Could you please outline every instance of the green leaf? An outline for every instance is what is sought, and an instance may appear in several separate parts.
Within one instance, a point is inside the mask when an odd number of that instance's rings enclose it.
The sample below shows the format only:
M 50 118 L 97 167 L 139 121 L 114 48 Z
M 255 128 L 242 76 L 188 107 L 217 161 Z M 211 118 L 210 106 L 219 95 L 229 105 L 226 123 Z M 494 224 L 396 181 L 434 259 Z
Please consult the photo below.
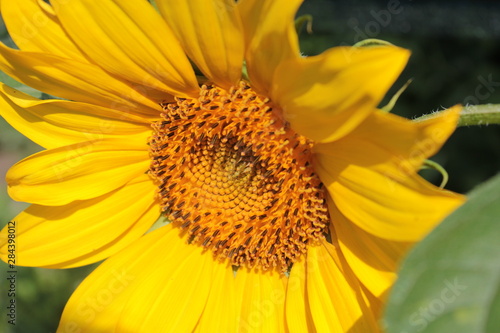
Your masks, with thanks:
M 387 333 L 439 332 L 468 333 L 500 333 L 500 174 L 471 192 L 468 202 L 451 215 L 426 238 L 414 248 L 402 265 L 399 278 L 391 291 L 385 313 L 384 324 Z

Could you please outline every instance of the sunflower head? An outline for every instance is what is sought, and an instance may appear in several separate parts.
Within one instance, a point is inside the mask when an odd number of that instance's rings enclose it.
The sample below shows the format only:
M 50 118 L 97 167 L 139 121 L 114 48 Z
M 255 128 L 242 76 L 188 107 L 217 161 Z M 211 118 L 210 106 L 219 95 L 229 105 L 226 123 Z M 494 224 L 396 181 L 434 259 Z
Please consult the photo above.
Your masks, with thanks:
M 390 45 L 367 47 L 334 47 L 316 56 L 302 56 L 293 20 L 301 0 L 156 0 L 157 9 L 144 0 L 50 0 L 1 0 L 0 9 L 18 50 L 0 44 L 0 69 L 18 81 L 61 99 L 40 100 L 0 84 L 0 115 L 44 150 L 15 164 L 6 175 L 11 198 L 32 204 L 17 216 L 17 265 L 57 268 L 75 267 L 108 259 L 81 284 L 66 305 L 58 332 L 248 332 L 376 332 L 381 305 L 396 276 L 398 263 L 408 249 L 462 202 L 464 198 L 426 183 L 416 173 L 427 157 L 435 153 L 455 128 L 460 107 L 418 124 L 376 108 L 409 59 L 409 51 Z M 8 228 L 3 229 L 0 240 L 0 257 L 8 261 Z M 172 223 L 149 230 L 162 214 Z M 25 30 L 37 31 L 36 38 L 23 38 Z

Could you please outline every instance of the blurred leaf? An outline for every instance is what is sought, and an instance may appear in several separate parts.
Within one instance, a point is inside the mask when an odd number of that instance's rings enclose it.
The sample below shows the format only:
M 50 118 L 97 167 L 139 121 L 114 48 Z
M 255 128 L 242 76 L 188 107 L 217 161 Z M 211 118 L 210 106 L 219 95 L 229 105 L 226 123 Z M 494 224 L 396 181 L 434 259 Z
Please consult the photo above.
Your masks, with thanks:
M 9 35 L 4 22 L 2 17 L 1 19 L 0 17 L 0 41 L 6 45 L 10 47 L 12 47 L 17 48 Z
M 414 249 L 403 263 L 399 278 L 391 292 L 386 310 L 385 323 L 388 333 L 436 332 L 493 333 L 500 332 L 500 218 L 500 174 L 471 192 L 468 202 L 451 215 Z

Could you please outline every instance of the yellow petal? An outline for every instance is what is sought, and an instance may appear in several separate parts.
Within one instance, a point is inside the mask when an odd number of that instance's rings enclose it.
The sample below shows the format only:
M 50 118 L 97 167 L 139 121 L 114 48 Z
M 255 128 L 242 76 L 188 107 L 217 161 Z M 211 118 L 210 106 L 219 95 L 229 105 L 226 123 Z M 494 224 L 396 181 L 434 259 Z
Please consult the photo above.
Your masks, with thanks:
M 378 47 L 355 48 L 347 47 L 335 47 L 317 56 L 293 59 L 282 63 L 277 70 L 274 78 L 272 97 L 283 109 L 286 117 L 296 131 L 309 138 L 319 142 L 330 142 L 345 136 L 370 115 L 404 68 L 410 54 L 407 50 L 395 47 Z
M 307 279 L 306 283 L 307 295 L 314 324 L 318 332 L 357 332 L 362 333 L 379 331 L 374 317 L 367 304 L 356 276 L 350 270 L 338 249 L 329 243 L 324 242 L 319 246 L 310 246 L 307 255 Z
M 355 158 L 365 164 L 369 164 L 381 171 L 387 171 L 387 168 L 391 168 L 388 176 L 403 180 L 405 175 L 416 173 L 427 158 L 435 154 L 454 131 L 461 111 L 461 106 L 454 106 L 440 116 L 420 122 L 415 122 L 389 113 L 377 112 L 371 115 L 347 138 L 339 143 L 337 149 L 349 149 L 344 144 L 351 143 L 350 149 L 355 145 L 364 146 L 365 150 L 357 149 L 351 152 Z M 318 145 L 318 150 L 324 150 L 322 145 Z M 366 150 L 374 153 L 364 154 Z
M 143 235 L 157 219 L 160 213 L 159 207 L 154 200 L 156 187 L 147 175 L 142 175 L 126 185 L 112 192 L 100 197 L 83 201 L 77 201 L 60 207 L 32 205 L 13 219 L 16 224 L 16 240 L 17 264 L 23 266 L 32 266 L 66 268 L 81 266 L 93 263 L 106 258 L 126 247 Z M 2 260 L 7 260 L 8 249 L 7 238 L 8 231 L 5 227 L 0 236 L 0 252 Z
M 122 251 L 102 263 L 82 282 L 71 296 L 64 309 L 57 332 L 61 333 L 72 332 L 114 332 L 125 303 L 138 287 L 137 280 L 145 274 L 151 273 L 156 267 L 148 265 L 151 258 L 164 258 L 154 253 L 160 245 L 164 245 L 160 240 L 171 243 L 160 252 L 168 257 L 182 245 L 182 241 L 176 241 L 178 236 L 171 224 L 167 225 L 143 237 Z
M 126 112 L 130 110 L 148 115 L 157 114 L 161 109 L 157 102 L 142 95 L 130 84 L 117 79 L 97 66 L 79 61 L 47 54 L 31 52 L 23 52 L 9 48 L 0 43 L 0 69 L 13 78 L 20 82 L 43 92 L 66 99 L 98 105 Z
M 318 171 L 340 211 L 350 220 L 364 230 L 376 236 L 387 239 L 404 242 L 415 242 L 424 237 L 434 226 L 455 209 L 464 201 L 463 197 L 447 191 L 442 190 L 427 183 L 417 175 L 410 176 L 404 181 L 396 181 L 372 169 L 355 165 L 356 161 L 352 161 L 352 165 L 347 166 L 345 161 L 341 161 L 337 167 L 346 167 L 340 174 L 336 169 L 329 172 L 320 167 Z
M 295 29 L 294 20 L 295 14 L 303 0 L 243 0 L 238 2 L 245 32 L 246 50 L 245 56 L 247 65 L 248 72 L 253 88 L 265 93 L 269 92 L 274 83 L 273 79 L 276 69 L 280 63 L 288 59 L 300 57 L 300 53 L 298 43 L 298 38 Z
M 330 214 L 335 229 L 338 236 L 338 243 L 346 260 L 357 277 L 370 292 L 377 297 L 380 297 L 386 293 L 392 285 L 397 277 L 398 264 L 413 243 L 409 243 L 392 241 L 380 238 L 368 233 L 354 224 L 343 216 L 334 205 L 333 202 L 329 202 Z
M 285 328 L 284 306 L 286 285 L 285 284 L 285 277 L 276 271 L 260 272 L 253 271 L 241 266 L 236 275 L 236 293 L 239 298 L 240 315 L 239 326 L 239 332 L 284 332 Z
M 85 141 L 106 138 L 122 138 L 126 140 L 139 140 L 146 141 L 151 132 L 149 121 L 141 117 L 130 115 L 95 105 L 61 100 L 39 100 L 0 83 L 0 114 L 11 126 L 42 147 L 50 149 Z
M 414 123 L 394 115 L 379 113 L 372 115 L 363 125 L 341 140 L 327 144 L 320 144 L 315 147 L 318 173 L 339 210 L 351 221 L 364 230 L 380 238 L 403 242 L 414 242 L 420 240 L 438 223 L 464 201 L 464 197 L 448 191 L 442 190 L 428 183 L 416 174 L 416 169 L 426 157 L 438 150 L 447 137 L 451 134 L 456 122 L 456 109 L 441 117 L 420 123 Z
M 148 234 L 106 261 L 84 280 L 71 297 L 65 308 L 57 332 L 66 332 L 77 330 L 81 332 L 192 332 L 201 317 L 212 285 L 216 283 L 213 279 L 220 275 L 215 272 L 222 266 L 231 272 L 231 269 L 215 261 L 211 252 L 203 252 L 200 247 L 186 244 L 186 239 L 179 236 L 180 231 L 170 224 Z
M 15 200 L 50 206 L 55 205 L 64 205 L 76 200 L 83 200 L 93 198 L 105 194 L 122 186 L 132 179 L 145 173 L 149 167 L 149 159 L 146 142 L 140 142 L 112 139 L 105 139 L 79 143 L 37 153 L 15 164 L 8 172 L 6 176 L 9 194 Z
M 75 42 L 94 62 L 107 71 L 115 75 L 140 84 L 145 84 L 154 89 L 167 92 L 174 95 L 185 96 L 197 93 L 198 87 L 194 72 L 187 58 L 175 37 L 161 17 L 150 4 L 145 1 L 113 0 L 92 1 L 76 0 L 69 1 L 63 0 L 52 0 L 54 9 L 64 28 Z
M 204 310 L 194 332 L 202 333 L 209 332 L 237 332 L 238 325 L 235 284 L 234 274 L 231 266 L 226 266 L 219 263 L 214 269 L 214 275 L 211 284 L 209 296 Z
M 364 285 L 361 285 L 363 294 L 366 300 L 371 312 L 372 312 L 375 318 L 379 318 L 378 322 L 380 323 L 380 318 L 382 318 L 384 308 L 386 299 L 387 297 L 387 292 L 382 295 L 377 297 L 372 294 Z
M 207 303 L 213 280 L 215 267 L 222 264 L 215 261 L 210 251 L 204 253 L 203 249 L 195 245 L 184 244 L 185 240 L 179 238 L 168 242 L 162 239 L 152 246 L 156 251 L 150 254 L 143 263 L 142 270 L 147 272 L 137 272 L 138 287 L 126 302 L 118 322 L 117 330 L 125 332 L 192 332 L 199 320 Z M 177 250 L 171 250 L 172 242 L 184 242 Z M 230 266 L 225 269 L 232 270 Z M 143 267 L 149 267 L 146 271 Z
M 3 0 L 1 3 L 2 16 L 4 20 L 10 36 L 19 48 L 24 51 L 41 52 L 81 61 L 88 62 L 86 58 L 69 37 L 62 28 L 56 16 L 52 13 L 50 5 L 40 0 L 25 0 L 21 1 L 13 0 Z
M 312 321 L 312 316 L 310 312 L 310 306 L 306 290 L 306 271 L 305 258 L 303 258 L 299 261 L 294 263 L 289 276 L 286 293 L 286 320 L 289 333 L 301 333 L 305 332 L 312 333 L 317 332 L 313 322 Z
M 160 11 L 168 24 L 172 29 L 188 55 L 209 80 L 224 88 L 228 88 L 237 84 L 241 77 L 244 51 L 243 34 L 240 18 L 233 0 L 203 0 L 175 1 L 161 0 L 156 2 Z

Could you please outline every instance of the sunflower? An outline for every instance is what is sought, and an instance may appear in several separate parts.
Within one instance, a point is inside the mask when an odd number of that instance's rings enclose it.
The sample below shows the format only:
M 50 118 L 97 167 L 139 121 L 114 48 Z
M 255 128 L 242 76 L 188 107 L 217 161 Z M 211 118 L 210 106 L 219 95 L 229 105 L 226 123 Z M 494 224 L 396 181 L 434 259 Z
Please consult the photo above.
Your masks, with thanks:
M 334 47 L 317 56 L 303 57 L 300 52 L 293 20 L 301 0 L 224 0 L 156 1 L 157 9 L 143 0 L 53 0 L 49 2 L 3 0 L 0 7 L 8 30 L 19 50 L 0 45 L 0 69 L 20 82 L 61 99 L 39 100 L 2 84 L 0 115 L 16 129 L 46 149 L 15 164 L 6 175 L 11 198 L 32 204 L 16 217 L 17 265 L 67 269 L 106 260 L 82 282 L 66 305 L 57 331 L 61 332 L 375 332 L 385 296 L 395 279 L 398 262 L 408 249 L 464 200 L 462 196 L 437 188 L 421 179 L 416 173 L 427 157 L 435 153 L 454 130 L 458 118 L 459 106 L 440 116 L 417 124 L 376 108 L 405 65 L 410 52 L 394 46 Z M 7 229 L 2 230 L 1 258 L 8 260 Z M 150 231 L 161 215 L 169 221 Z

